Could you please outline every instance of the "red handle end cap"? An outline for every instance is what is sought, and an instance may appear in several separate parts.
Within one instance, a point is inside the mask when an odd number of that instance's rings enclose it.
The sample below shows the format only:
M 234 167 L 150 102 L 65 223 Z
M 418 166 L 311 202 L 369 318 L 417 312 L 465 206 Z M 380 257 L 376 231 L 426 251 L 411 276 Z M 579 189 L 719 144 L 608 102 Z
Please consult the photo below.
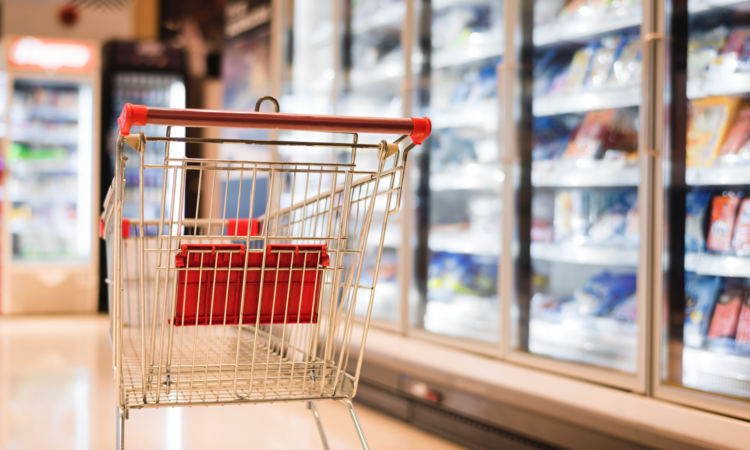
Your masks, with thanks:
M 411 136 L 412 142 L 417 145 L 420 145 L 430 136 L 432 127 L 430 119 L 425 117 L 426 118 L 412 118 L 413 124 L 413 130 Z
M 125 136 L 129 135 L 133 125 L 142 126 L 147 124 L 148 108 L 143 105 L 134 105 L 130 103 L 126 103 L 124 106 L 118 121 L 121 134 Z

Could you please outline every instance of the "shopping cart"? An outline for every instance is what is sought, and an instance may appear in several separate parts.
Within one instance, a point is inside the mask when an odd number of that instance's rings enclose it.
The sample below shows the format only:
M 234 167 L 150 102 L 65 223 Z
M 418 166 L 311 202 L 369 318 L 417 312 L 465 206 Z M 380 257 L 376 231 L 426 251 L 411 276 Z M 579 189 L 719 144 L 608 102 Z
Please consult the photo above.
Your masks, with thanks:
M 124 448 L 124 425 L 130 409 L 272 402 L 305 401 L 313 413 L 324 447 L 328 447 L 315 401 L 327 399 L 345 402 L 363 447 L 369 448 L 351 401 L 356 394 L 388 217 L 399 210 L 408 152 L 430 135 L 430 119 L 387 119 L 281 114 L 276 100 L 265 96 L 256 104 L 256 113 L 156 108 L 127 104 L 119 118 L 120 132 L 117 140 L 114 179 L 104 202 L 100 231 L 106 241 L 113 364 L 117 388 L 118 448 Z M 191 143 L 275 146 L 328 147 L 351 159 L 343 163 L 256 161 L 187 158 L 170 152 L 170 148 Z M 227 127 L 328 133 L 329 142 L 189 138 L 173 136 L 173 127 Z M 125 164 L 132 164 L 124 154 L 127 143 L 139 158 L 140 217 L 123 217 Z M 144 199 L 155 178 L 161 201 L 156 219 L 144 218 Z M 398 134 L 393 143 L 359 144 L 357 133 Z M 165 137 L 130 133 L 132 125 L 167 125 Z M 163 143 L 164 158 L 147 162 L 145 151 L 148 142 Z M 357 153 L 371 152 L 371 168 L 357 167 Z M 364 260 L 375 257 L 374 271 L 363 277 Z M 366 313 L 355 323 L 356 303 L 366 302 Z M 263 100 L 274 102 L 276 112 L 259 112 Z M 188 196 L 186 186 L 197 183 L 197 195 Z

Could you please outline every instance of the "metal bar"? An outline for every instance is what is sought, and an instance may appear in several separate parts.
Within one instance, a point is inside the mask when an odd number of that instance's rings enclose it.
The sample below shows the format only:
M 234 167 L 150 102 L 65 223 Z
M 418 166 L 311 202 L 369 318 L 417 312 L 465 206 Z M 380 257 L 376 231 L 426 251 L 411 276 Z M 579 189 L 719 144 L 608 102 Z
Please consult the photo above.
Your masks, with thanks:
M 253 140 L 233 139 L 211 138 L 172 137 L 149 136 L 146 141 L 161 142 L 207 143 L 218 144 L 234 144 L 257 145 L 270 145 L 312 147 L 325 147 L 348 148 L 378 148 L 380 144 L 356 144 L 332 142 L 296 141 L 266 140 Z M 331 165 L 329 162 L 324 165 Z
M 219 111 L 190 109 L 178 109 L 147 107 L 147 124 L 192 127 L 215 127 L 288 130 L 325 132 L 366 133 L 410 135 L 414 132 L 415 124 L 412 119 L 394 118 L 378 118 L 314 115 L 304 115 L 280 113 Z
M 327 440 L 324 429 L 317 406 L 315 401 L 307 401 L 307 408 L 311 410 L 315 419 L 316 423 L 324 450 L 329 450 L 329 446 Z
M 369 446 L 364 435 L 362 427 L 352 403 L 350 399 L 346 398 L 341 401 L 346 405 L 352 419 L 361 444 L 364 450 L 369 450 Z

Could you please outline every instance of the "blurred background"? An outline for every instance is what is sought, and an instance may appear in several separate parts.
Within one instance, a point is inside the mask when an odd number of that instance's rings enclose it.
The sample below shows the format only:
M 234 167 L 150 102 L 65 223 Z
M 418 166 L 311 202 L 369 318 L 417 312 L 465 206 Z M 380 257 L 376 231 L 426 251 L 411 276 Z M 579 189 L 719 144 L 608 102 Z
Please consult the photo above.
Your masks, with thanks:
M 7 0 L 0 3 L 0 444 L 0 449 L 114 448 L 115 420 L 104 243 L 99 238 L 99 215 L 113 177 L 117 119 L 125 103 L 162 107 L 251 111 L 264 94 L 279 99 L 281 112 L 386 117 L 431 117 L 434 132 L 410 161 L 402 210 L 388 221 L 358 402 L 372 448 L 618 448 L 750 448 L 750 198 L 750 10 L 750 0 Z M 321 448 L 307 410 L 286 405 L 275 411 L 266 406 L 220 408 L 134 412 L 129 420 L 134 448 L 182 449 L 242 443 L 243 426 L 268 433 L 262 448 Z M 187 144 L 173 149 L 187 158 L 335 162 L 343 156 L 332 150 Z M 173 136 L 306 140 L 312 133 L 174 128 Z M 332 448 L 358 448 L 346 414 L 327 406 L 323 413 L 333 428 Z M 146 171 L 143 180 L 143 218 L 159 218 L 163 174 Z M 124 217 L 140 216 L 139 170 L 133 163 L 125 171 Z M 293 182 L 282 185 L 281 202 L 288 205 L 299 194 Z M 161 160 L 162 148 L 151 142 L 145 152 L 145 163 Z M 237 192 L 242 182 L 227 175 L 221 182 L 227 192 Z M 165 134 L 165 126 L 135 127 L 149 135 Z M 202 184 L 187 182 L 185 196 L 195 198 Z M 299 436 L 290 438 L 282 423 L 299 424 Z M 267 196 L 268 184 L 259 179 L 258 195 Z M 377 142 L 383 137 L 363 135 L 360 142 Z

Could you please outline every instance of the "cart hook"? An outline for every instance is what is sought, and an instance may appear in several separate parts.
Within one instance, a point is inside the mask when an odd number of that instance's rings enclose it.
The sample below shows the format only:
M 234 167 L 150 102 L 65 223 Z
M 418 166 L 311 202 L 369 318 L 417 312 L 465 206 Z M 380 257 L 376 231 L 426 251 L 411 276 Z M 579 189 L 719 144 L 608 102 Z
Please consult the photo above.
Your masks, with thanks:
M 274 112 L 278 113 L 280 112 L 280 108 L 279 103 L 274 97 L 270 96 L 263 96 L 257 100 L 255 107 L 255 112 L 260 112 L 260 108 L 263 102 L 266 101 L 270 101 L 274 106 L 275 110 Z

